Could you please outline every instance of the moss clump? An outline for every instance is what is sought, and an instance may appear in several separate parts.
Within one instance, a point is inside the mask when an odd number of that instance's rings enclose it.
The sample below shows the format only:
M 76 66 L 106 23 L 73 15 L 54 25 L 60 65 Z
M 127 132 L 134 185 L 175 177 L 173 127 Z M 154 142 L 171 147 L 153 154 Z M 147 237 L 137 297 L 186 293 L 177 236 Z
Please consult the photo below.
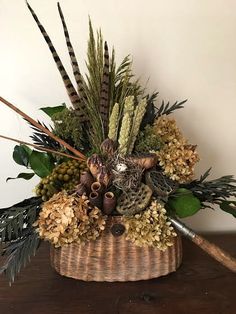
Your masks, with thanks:
M 139 133 L 138 137 L 136 142 L 135 149 L 136 152 L 145 153 L 152 151 L 157 151 L 161 148 L 163 144 L 159 135 L 153 127 L 154 126 L 148 125 L 147 125 L 144 130 Z
M 54 124 L 54 132 L 57 136 L 61 138 L 67 142 L 71 145 L 79 149 L 83 148 L 83 144 L 81 138 L 82 133 L 83 135 L 83 130 L 82 130 L 79 116 L 76 114 L 75 110 L 66 108 L 62 111 L 57 113 L 52 116 L 52 120 Z

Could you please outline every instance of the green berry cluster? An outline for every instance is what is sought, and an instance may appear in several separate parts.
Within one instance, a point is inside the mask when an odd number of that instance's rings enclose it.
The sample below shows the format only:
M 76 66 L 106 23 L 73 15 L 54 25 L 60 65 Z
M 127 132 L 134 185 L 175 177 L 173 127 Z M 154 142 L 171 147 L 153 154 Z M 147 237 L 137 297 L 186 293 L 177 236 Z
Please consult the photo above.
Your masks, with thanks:
M 36 187 L 35 191 L 37 196 L 41 196 L 43 201 L 46 201 L 52 197 L 56 193 L 63 190 L 67 191 L 72 189 L 78 184 L 80 180 L 80 176 L 81 172 L 85 171 L 87 167 L 86 163 L 82 161 L 76 160 L 70 160 L 60 164 L 54 168 L 51 174 L 41 180 L 39 184 Z

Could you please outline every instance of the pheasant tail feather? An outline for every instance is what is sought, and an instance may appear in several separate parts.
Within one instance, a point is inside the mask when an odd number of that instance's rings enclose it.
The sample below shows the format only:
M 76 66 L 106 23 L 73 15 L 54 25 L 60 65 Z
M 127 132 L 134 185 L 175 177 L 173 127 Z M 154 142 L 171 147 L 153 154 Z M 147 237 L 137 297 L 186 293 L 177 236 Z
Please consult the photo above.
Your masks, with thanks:
M 77 111 L 80 118 L 81 122 L 86 121 L 86 117 L 82 102 L 71 81 L 59 57 L 55 48 L 54 47 L 52 42 L 45 29 L 39 20 L 37 16 L 29 4 L 26 2 L 29 9 L 31 13 L 47 44 L 51 52 L 58 69 L 60 73 L 67 91 L 69 97 L 72 104 Z
M 107 43 L 106 41 L 104 44 L 104 60 L 103 75 L 101 87 L 100 98 L 100 111 L 101 117 L 103 124 L 104 133 L 105 139 L 107 136 L 108 130 L 109 110 L 109 53 Z
M 68 50 L 70 58 L 74 76 L 78 87 L 79 96 L 83 99 L 87 98 L 86 97 L 83 84 L 84 84 L 84 80 L 81 74 L 77 60 L 75 54 L 74 49 L 70 40 L 69 32 L 67 27 L 63 13 L 59 3 L 57 3 L 59 13 L 60 17 L 63 27 L 65 37 Z

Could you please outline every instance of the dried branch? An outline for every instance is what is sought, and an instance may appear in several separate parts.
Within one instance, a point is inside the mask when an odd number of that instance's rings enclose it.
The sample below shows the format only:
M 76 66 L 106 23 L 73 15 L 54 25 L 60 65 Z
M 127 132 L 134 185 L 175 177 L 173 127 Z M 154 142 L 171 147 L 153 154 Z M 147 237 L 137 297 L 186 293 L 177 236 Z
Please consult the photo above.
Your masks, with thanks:
M 86 160 L 86 156 L 84 155 L 80 152 L 58 137 L 51 132 L 46 128 L 33 119 L 29 116 L 23 112 L 18 108 L 2 97 L 0 95 L 0 101 L 10 108 L 23 117 L 23 118 L 36 127 L 41 130 L 52 138 L 58 142 L 63 146 L 80 158 L 80 159 L 85 160 Z
M 0 139 L 1 138 L 12 141 L 16 142 L 20 144 L 22 144 L 33 147 L 41 151 L 43 151 L 59 155 L 69 158 L 77 160 L 81 160 L 81 158 L 61 152 L 55 151 L 51 149 L 47 148 L 44 148 L 40 146 L 30 143 L 13 138 L 2 135 L 0 135 Z

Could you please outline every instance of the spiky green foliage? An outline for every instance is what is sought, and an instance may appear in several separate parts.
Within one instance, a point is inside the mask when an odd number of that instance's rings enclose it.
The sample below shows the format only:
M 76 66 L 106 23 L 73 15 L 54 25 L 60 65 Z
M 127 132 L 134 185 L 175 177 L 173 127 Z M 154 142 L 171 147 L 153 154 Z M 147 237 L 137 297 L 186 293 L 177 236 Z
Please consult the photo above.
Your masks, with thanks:
M 132 71 L 132 61 L 129 55 L 123 59 L 123 60 L 116 70 L 116 66 L 115 65 L 115 70 L 114 81 L 110 82 L 111 86 L 111 89 L 113 86 L 113 95 L 112 100 L 113 104 L 117 102 L 122 105 L 124 104 L 125 100 L 125 98 L 133 94 L 135 101 L 140 97 L 143 95 L 145 89 L 140 85 L 139 79 L 134 80 L 134 75 Z
M 0 254 L 3 257 L 0 269 L 0 274 L 5 273 L 8 279 L 10 284 L 14 281 L 16 275 L 20 270 L 29 261 L 31 256 L 34 255 L 39 246 L 40 240 L 34 230 L 33 225 L 37 218 L 40 210 L 40 206 L 42 202 L 41 198 L 36 197 L 32 197 L 10 207 L 0 209 L 0 245 L 1 249 Z
M 160 107 L 158 109 L 157 107 L 156 118 L 157 118 L 162 115 L 168 115 L 172 113 L 176 110 L 179 109 L 183 108 L 184 103 L 188 100 L 187 99 L 180 102 L 176 101 L 172 106 L 168 101 L 166 105 L 163 100 L 162 103 Z
M 156 106 L 155 103 L 158 93 L 159 92 L 154 92 L 153 94 L 149 95 L 146 96 L 147 100 L 147 109 L 141 125 L 141 130 L 143 130 L 144 129 L 146 125 L 150 124 L 150 125 L 154 123 L 154 120 L 163 115 L 168 115 L 174 112 L 175 110 L 180 109 L 184 107 L 184 103 L 188 100 L 180 101 L 182 102 L 178 102 L 176 101 L 172 106 L 168 101 L 165 105 L 165 103 L 163 100 L 160 107 Z
M 210 204 L 215 204 L 219 205 L 221 209 L 236 216 L 236 202 L 230 199 L 236 197 L 236 179 L 231 175 L 223 176 L 219 178 L 212 180 L 206 180 L 210 174 L 211 167 L 201 176 L 199 180 L 194 181 L 187 186 L 193 193 L 201 202 L 203 207 L 211 207 Z
M 91 123 L 90 136 L 92 146 L 94 146 L 96 150 L 99 150 L 100 145 L 105 138 L 106 132 L 104 132 L 103 119 L 101 116 L 99 105 L 101 100 L 102 83 L 104 80 L 104 43 L 100 29 L 95 36 L 91 21 L 89 21 L 89 34 L 88 49 L 87 53 L 88 61 L 86 62 L 88 73 L 86 76 L 86 84 L 85 91 L 87 100 L 86 103 L 89 119 Z M 129 56 L 125 57 L 121 63 L 117 68 L 115 60 L 115 52 L 113 48 L 109 62 L 108 71 L 109 78 L 107 95 L 108 93 L 108 99 L 106 100 L 109 104 L 109 114 L 110 114 L 115 103 L 120 103 L 120 113 L 122 113 L 122 109 L 124 105 L 125 98 L 130 95 L 134 95 L 135 99 L 144 93 L 144 91 L 138 80 L 132 81 L 134 75 L 133 74 L 131 68 L 132 63 Z
M 17 240 L 13 242 L 8 243 L 7 245 L 3 247 L 1 254 L 5 260 L 3 265 L 0 268 L 0 274 L 5 274 L 8 280 L 10 285 L 14 282 L 16 276 L 23 267 L 30 261 L 31 257 L 35 255 L 41 241 L 33 228 L 25 230 L 24 234 Z
M 41 198 L 35 197 L 31 198 L 19 203 L 7 208 L 0 208 L 0 243 L 4 243 L 13 240 L 15 240 L 22 236 L 23 230 L 28 227 L 32 225 L 37 218 L 40 209 L 40 205 L 42 202 Z
M 44 132 L 33 125 L 27 121 L 30 125 L 30 126 L 33 131 L 33 135 L 30 136 L 30 137 L 33 141 L 33 143 L 39 146 L 47 148 L 50 148 L 54 150 L 59 150 L 61 147 L 61 145 L 56 141 L 50 137 Z M 52 131 L 45 123 L 38 121 L 37 122 L 42 126 L 50 131 Z
M 146 95 L 147 103 L 146 111 L 142 121 L 140 128 L 142 130 L 144 129 L 146 125 L 151 124 L 153 124 L 156 115 L 155 114 L 156 109 L 155 104 L 154 104 L 157 98 L 158 94 L 158 92 L 155 92 L 150 95 Z

